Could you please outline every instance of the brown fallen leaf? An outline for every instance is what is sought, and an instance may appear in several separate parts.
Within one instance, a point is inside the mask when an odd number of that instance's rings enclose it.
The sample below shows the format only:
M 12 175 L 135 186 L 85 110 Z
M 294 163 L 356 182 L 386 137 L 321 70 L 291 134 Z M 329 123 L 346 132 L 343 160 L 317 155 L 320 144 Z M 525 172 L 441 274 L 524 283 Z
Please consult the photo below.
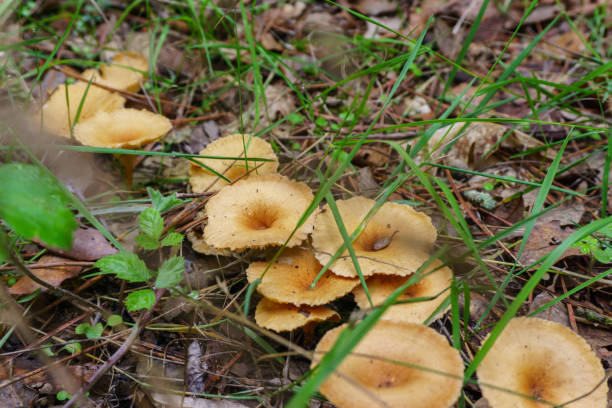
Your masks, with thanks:
M 541 142 L 520 131 L 511 129 L 500 124 L 486 122 L 482 123 L 469 123 L 460 135 L 459 132 L 464 128 L 464 123 L 457 123 L 438 129 L 428 141 L 428 153 L 425 148 L 419 155 L 427 157 L 431 160 L 441 157 L 446 146 L 454 142 L 445 156 L 448 165 L 464 169 L 477 169 L 490 163 L 492 154 L 498 146 L 506 148 L 522 150 L 542 146 Z M 508 131 L 509 133 L 500 143 L 500 141 Z
M 65 250 L 57 248 L 49 247 L 39 242 L 38 243 L 44 246 L 52 252 L 59 255 L 82 261 L 95 261 L 105 256 L 117 253 L 117 249 L 112 246 L 98 230 L 91 228 L 83 228 L 76 230 L 73 234 L 73 247 L 69 250 Z
M 555 249 L 568 237 L 574 232 L 574 228 L 562 228 L 559 220 L 554 220 L 547 223 L 539 223 L 535 225 L 529 237 L 524 250 L 519 259 L 522 264 L 526 265 L 530 265 L 540 258 L 546 255 Z M 567 249 L 558 260 L 564 259 L 569 256 L 577 255 L 581 255 L 580 249 L 571 247 Z
M 58 286 L 65 280 L 77 276 L 83 268 L 80 266 L 57 266 L 59 267 L 39 268 L 35 268 L 31 269 L 33 274 L 42 280 L 54 286 Z M 10 294 L 19 295 L 29 294 L 42 287 L 37 283 L 35 282 L 27 276 L 23 276 L 12 286 L 8 290 Z M 37 264 L 40 265 L 65 262 L 70 262 L 69 259 L 54 256 L 46 255 L 40 258 Z M 42 290 L 44 291 L 47 289 L 43 287 Z
M 396 12 L 398 7 L 397 2 L 389 0 L 344 0 L 339 2 L 344 6 L 351 8 L 356 10 L 364 14 L 372 16 L 376 16 L 381 14 L 390 13 Z

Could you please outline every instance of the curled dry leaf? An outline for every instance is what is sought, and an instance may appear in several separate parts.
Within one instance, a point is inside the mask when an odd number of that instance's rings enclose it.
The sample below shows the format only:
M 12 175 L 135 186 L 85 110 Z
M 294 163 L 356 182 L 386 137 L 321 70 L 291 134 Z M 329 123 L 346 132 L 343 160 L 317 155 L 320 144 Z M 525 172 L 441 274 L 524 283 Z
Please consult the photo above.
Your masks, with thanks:
M 520 262 L 525 265 L 530 265 L 540 258 L 546 255 L 552 251 L 575 231 L 573 228 L 563 228 L 558 220 L 553 220 L 547 223 L 537 223 L 530 234 L 524 250 L 520 257 Z M 580 249 L 573 247 L 567 249 L 561 256 L 559 260 L 563 259 L 569 256 L 577 255 L 581 255 Z
M 101 232 L 93 228 L 82 228 L 73 232 L 73 247 L 69 250 L 65 250 L 51 247 L 47 247 L 52 252 L 59 255 L 82 261 L 95 261 L 105 256 L 117 253 L 117 251 L 106 239 Z M 38 243 L 46 247 L 43 243 Z
M 31 269 L 32 273 L 39 278 L 53 286 L 58 286 L 65 280 L 77 276 L 83 268 L 79 266 L 56 266 L 58 267 L 40 268 L 35 268 Z M 33 293 L 36 290 L 42 287 L 27 276 L 23 276 L 14 285 L 9 288 L 9 293 L 16 295 L 21 295 Z M 37 265 L 41 265 L 54 263 L 71 262 L 69 259 L 47 255 L 40 258 Z M 42 290 L 44 291 L 47 289 L 43 287 Z
M 446 158 L 448 165 L 464 169 L 475 169 L 487 165 L 492 154 L 498 146 L 506 148 L 522 150 L 541 146 L 542 143 L 522 132 L 496 123 L 478 123 L 474 122 L 467 125 L 464 131 L 460 135 L 459 132 L 464 128 L 465 123 L 457 123 L 438 129 L 428 141 L 428 152 L 424 151 L 420 155 L 429 161 L 433 161 L 442 157 Z M 445 147 L 452 143 L 447 155 L 443 153 Z

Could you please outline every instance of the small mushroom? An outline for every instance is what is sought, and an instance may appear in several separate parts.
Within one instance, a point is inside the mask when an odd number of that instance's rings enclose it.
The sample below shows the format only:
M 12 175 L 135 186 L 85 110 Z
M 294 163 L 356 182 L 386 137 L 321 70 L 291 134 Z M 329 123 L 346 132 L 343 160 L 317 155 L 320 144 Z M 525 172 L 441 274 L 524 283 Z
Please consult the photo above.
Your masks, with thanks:
M 266 298 L 262 298 L 256 308 L 255 316 L 255 320 L 258 325 L 264 328 L 278 332 L 292 331 L 302 327 L 308 326 L 314 323 L 330 320 L 333 321 L 340 321 L 340 315 L 328 307 L 320 306 L 317 307 L 303 306 L 298 307 L 293 305 L 275 302 Z
M 78 123 L 83 123 L 95 115 L 100 112 L 110 112 L 121 108 L 125 103 L 125 99 L 121 96 L 90 84 L 80 81 L 67 85 L 60 85 L 53 93 L 48 100 L 43 106 L 39 115 L 42 115 L 42 128 L 50 133 L 67 138 L 71 138 L 71 127 L 75 126 L 75 122 L 80 108 L 80 112 L 78 118 Z M 38 123 L 41 117 L 34 117 L 34 123 Z
M 101 78 L 104 85 L 120 90 L 132 92 L 136 92 L 140 89 L 141 83 L 144 77 L 143 72 L 148 72 L 149 68 L 148 59 L 141 54 L 130 52 L 123 52 L 114 56 L 112 64 L 101 66 Z
M 379 274 L 406 276 L 416 271 L 429 257 L 429 253 L 435 241 L 437 233 L 428 216 L 406 205 L 390 202 L 382 205 L 369 221 L 367 225 L 354 242 L 353 246 L 364 277 Z M 344 242 L 328 204 L 317 216 L 312 237 L 312 243 L 317 258 L 321 264 L 326 264 L 337 250 Z M 337 207 L 349 235 L 355 230 L 371 208 L 375 205 L 375 201 L 364 197 L 357 196 L 347 200 L 337 200 Z M 337 275 L 348 277 L 356 277 L 357 273 L 346 249 L 341 257 L 332 264 L 330 269 Z
M 278 160 L 270 144 L 261 138 L 248 135 L 233 134 L 215 140 L 199 153 L 200 155 L 211 156 L 233 157 L 237 159 L 196 159 L 196 160 L 228 178 L 232 182 L 245 175 L 247 170 L 253 170 L 253 174 L 260 174 L 275 173 L 278 166 Z M 192 163 L 190 167 L 190 182 L 193 192 L 198 193 L 206 191 L 216 192 L 229 183 L 203 167 Z M 273 160 L 268 162 L 255 161 L 247 160 L 250 158 L 260 158 Z M 246 160 L 238 159 L 246 157 Z
M 423 323 L 442 303 L 446 297 L 442 292 L 449 288 L 452 280 L 452 272 L 450 268 L 441 266 L 441 262 L 436 262 L 423 272 L 423 277 L 416 283 L 408 287 L 406 291 L 398 298 L 398 301 L 436 296 L 433 300 L 426 300 L 410 303 L 404 303 L 391 306 L 380 319 L 402 322 Z M 367 280 L 367 286 L 374 306 L 379 306 L 400 286 L 406 283 L 410 277 L 406 277 L 387 275 L 374 275 Z M 371 307 L 363 288 L 359 286 L 354 289 L 355 300 L 360 308 L 366 309 Z M 440 311 L 438 316 L 445 311 Z
M 91 146 L 124 149 L 139 149 L 144 145 L 159 139 L 172 129 L 172 123 L 165 117 L 145 110 L 129 109 L 119 109 L 108 113 L 102 111 L 90 119 L 75 126 L 74 133 L 77 140 L 85 145 Z M 136 155 L 117 155 L 125 169 L 127 186 L 132 186 L 132 174 L 136 159 Z
M 545 407 L 561 405 L 573 408 L 603 408 L 607 406 L 608 387 L 604 381 L 605 372 L 600 361 L 585 340 L 568 328 L 558 323 L 537 318 L 520 317 L 512 319 L 498 338 L 477 369 L 477 373 L 483 395 L 494 408 L 526 408 Z M 547 404 L 539 403 L 537 399 L 549 402 Z
M 432 329 L 419 324 L 379 321 L 363 338 L 319 388 L 320 392 L 338 408 L 404 407 L 419 408 L 448 408 L 458 399 L 462 387 L 463 371 L 463 363 L 458 351 L 450 346 L 446 338 Z M 347 325 L 345 324 L 329 331 L 324 335 L 316 347 L 311 367 L 315 367 L 325 353 L 329 351 Z
M 299 220 L 314 198 L 312 191 L 306 184 L 290 180 L 287 177 L 275 173 L 271 174 L 255 175 L 222 189 L 207 202 L 206 209 L 208 216 L 208 222 L 204 230 L 204 237 L 207 243 L 216 249 L 242 250 L 248 248 L 259 248 L 284 244 L 297 225 Z M 314 222 L 314 214 L 293 234 L 286 247 L 294 247 L 303 242 L 312 230 Z
M 292 248 L 286 250 L 268 270 L 257 287 L 258 292 L 267 298 L 280 303 L 290 303 L 297 306 L 304 305 L 314 306 L 326 304 L 348 293 L 359 284 L 359 280 L 340 277 L 328 271 L 321 277 L 314 288 L 310 289 L 311 284 L 318 274 L 322 267 L 310 251 L 299 248 Z M 252 262 L 247 271 L 248 282 L 252 282 L 261 277 L 268 266 L 268 262 Z

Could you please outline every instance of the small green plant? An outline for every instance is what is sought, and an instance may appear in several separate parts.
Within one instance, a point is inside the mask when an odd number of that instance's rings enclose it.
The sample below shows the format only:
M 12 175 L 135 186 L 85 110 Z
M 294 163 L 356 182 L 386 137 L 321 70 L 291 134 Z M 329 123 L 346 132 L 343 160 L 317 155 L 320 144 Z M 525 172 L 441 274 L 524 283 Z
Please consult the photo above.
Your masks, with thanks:
M 130 283 L 149 283 L 155 289 L 168 289 L 173 288 L 179 284 L 183 278 L 184 268 L 184 258 L 180 256 L 173 256 L 165 260 L 156 271 L 151 271 L 140 257 L 136 253 L 122 252 L 99 259 L 94 265 L 104 274 L 111 274 Z M 152 250 L 164 247 L 174 247 L 180 245 L 184 235 L 171 231 L 161 239 L 164 227 L 162 212 L 184 202 L 173 195 L 164 198 L 157 190 L 148 189 L 153 206 L 143 211 L 138 218 L 140 232 L 135 239 L 136 243 L 145 250 Z M 143 309 L 149 309 L 155 302 L 156 296 L 152 288 L 146 288 L 131 292 L 126 298 L 126 307 L 128 311 L 135 311 Z
M 111 315 L 108 319 L 106 325 L 103 325 L 100 321 L 93 326 L 88 323 L 82 323 L 78 325 L 75 329 L 75 333 L 81 335 L 85 335 L 89 339 L 96 339 L 101 337 L 105 327 L 113 327 L 123 323 L 121 316 L 117 315 Z
M 572 246 L 580 248 L 581 253 L 592 255 L 599 263 L 608 264 L 612 262 L 612 226 L 610 224 L 593 234 L 586 237 Z

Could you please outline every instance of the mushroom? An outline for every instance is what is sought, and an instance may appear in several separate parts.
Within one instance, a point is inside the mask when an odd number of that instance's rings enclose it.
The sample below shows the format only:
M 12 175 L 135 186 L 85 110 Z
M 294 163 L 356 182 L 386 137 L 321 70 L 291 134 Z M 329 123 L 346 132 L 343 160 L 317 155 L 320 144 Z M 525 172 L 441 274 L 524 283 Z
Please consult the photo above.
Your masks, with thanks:
M 204 230 L 205 242 L 216 249 L 242 250 L 248 248 L 262 248 L 268 246 L 284 244 L 297 225 L 299 220 L 314 198 L 310 189 L 306 184 L 290 180 L 284 176 L 275 173 L 251 176 L 222 189 L 207 202 L 206 207 L 208 222 Z M 314 222 L 314 213 L 295 232 L 287 243 L 287 247 L 293 247 L 300 244 L 312 230 Z
M 194 159 L 199 162 L 221 174 L 233 182 L 246 174 L 247 170 L 255 169 L 252 174 L 260 174 L 275 173 L 278 166 L 278 160 L 270 144 L 261 138 L 248 135 L 233 134 L 215 140 L 199 153 L 200 155 L 211 156 L 236 157 L 237 159 Z M 198 193 L 209 191 L 213 192 L 219 190 L 229 183 L 203 167 L 193 163 L 190 167 L 190 182 L 193 192 Z M 273 160 L 268 162 L 252 161 L 248 158 L 260 158 Z M 247 160 L 238 159 L 245 156 Z
M 256 308 L 255 315 L 256 323 L 261 327 L 278 332 L 291 331 L 303 327 L 310 326 L 314 323 L 330 320 L 333 321 L 340 321 L 340 316 L 335 311 L 327 307 L 321 306 L 316 307 L 304 306 L 297 307 L 293 305 L 280 303 L 275 302 L 264 297 L 260 301 Z
M 48 100 L 43 106 L 40 113 L 42 116 L 42 128 L 48 132 L 67 138 L 71 138 L 71 127 L 75 125 L 77 113 L 80 107 L 78 123 L 84 122 L 100 112 L 110 112 L 121 108 L 125 103 L 125 99 L 121 96 L 90 84 L 81 81 L 66 85 L 60 85 L 53 93 Z
M 435 241 L 437 233 L 428 216 L 423 213 L 415 211 L 412 207 L 398 203 L 388 202 L 383 204 L 371 218 L 364 229 L 352 244 L 364 277 L 379 274 L 406 276 L 416 271 L 429 257 L 429 252 Z M 325 265 L 344 242 L 328 204 L 317 216 L 312 237 L 312 245 L 315 250 L 315 255 L 320 262 Z M 375 205 L 375 201 L 358 195 L 347 200 L 338 200 L 336 203 L 347 232 L 352 233 L 366 216 L 370 209 Z M 356 277 L 357 273 L 346 249 L 343 254 L 329 267 L 335 274 L 347 277 Z
M 483 395 L 494 408 L 519 408 L 548 407 L 550 403 L 574 408 L 606 408 L 608 388 L 604 381 L 605 373 L 600 361 L 585 340 L 568 328 L 558 323 L 537 318 L 520 317 L 512 319 L 498 338 L 477 369 L 477 373 Z M 538 399 L 549 402 L 549 404 L 538 403 Z
M 262 279 L 257 288 L 258 292 L 267 298 L 280 303 L 290 303 L 297 306 L 304 305 L 314 306 L 328 303 L 348 293 L 359 284 L 360 280 L 340 277 L 328 271 L 323 275 L 314 288 L 310 289 L 311 284 L 318 274 L 322 267 L 314 256 L 311 251 L 299 248 L 292 248 L 285 251 L 268 270 L 265 275 L 261 278 L 269 263 L 265 262 L 254 262 L 247 268 L 247 278 L 250 283 L 258 278 Z
M 204 239 L 203 233 L 191 229 L 186 232 L 186 238 L 191 242 L 193 250 L 201 254 L 207 255 L 218 256 L 232 256 L 232 251 L 225 249 L 216 249 L 206 243 Z
M 450 346 L 446 338 L 429 327 L 414 323 L 379 321 L 364 337 L 328 378 L 319 386 L 319 391 L 331 402 L 338 407 L 362 408 L 381 407 L 448 408 L 458 399 L 462 387 L 463 371 L 463 363 L 458 350 Z M 329 351 L 348 324 L 344 324 L 327 332 L 316 346 L 311 368 L 315 367 L 325 353 Z
M 101 112 L 84 122 L 77 124 L 74 129 L 75 138 L 84 145 L 100 147 L 123 149 L 139 149 L 144 145 L 159 139 L 165 135 L 172 127 L 171 122 L 165 117 L 145 110 L 129 109 L 119 109 L 108 113 Z M 132 174 L 136 159 L 136 155 L 117 155 L 125 169 L 127 186 L 132 186 Z
M 405 292 L 398 298 L 399 301 L 404 300 L 437 296 L 433 299 L 393 305 L 385 312 L 381 319 L 402 322 L 423 323 L 443 302 L 445 298 L 441 293 L 450 287 L 452 279 L 452 272 L 450 268 L 442 266 L 442 262 L 434 262 L 423 274 L 420 280 L 407 288 Z M 400 286 L 406 283 L 410 277 L 406 277 L 386 275 L 374 275 L 367 280 L 367 286 L 374 306 L 379 306 Z M 358 286 L 353 291 L 357 305 L 362 309 L 368 309 L 370 305 L 363 287 Z M 440 311 L 438 316 L 444 313 L 447 309 Z
M 147 72 L 149 69 L 148 59 L 141 54 L 130 52 L 123 52 L 114 56 L 112 64 L 102 66 L 101 71 L 102 83 L 107 86 L 112 87 L 119 90 L 123 90 L 131 92 L 136 92 L 140 89 L 141 83 L 144 77 L 143 72 Z

